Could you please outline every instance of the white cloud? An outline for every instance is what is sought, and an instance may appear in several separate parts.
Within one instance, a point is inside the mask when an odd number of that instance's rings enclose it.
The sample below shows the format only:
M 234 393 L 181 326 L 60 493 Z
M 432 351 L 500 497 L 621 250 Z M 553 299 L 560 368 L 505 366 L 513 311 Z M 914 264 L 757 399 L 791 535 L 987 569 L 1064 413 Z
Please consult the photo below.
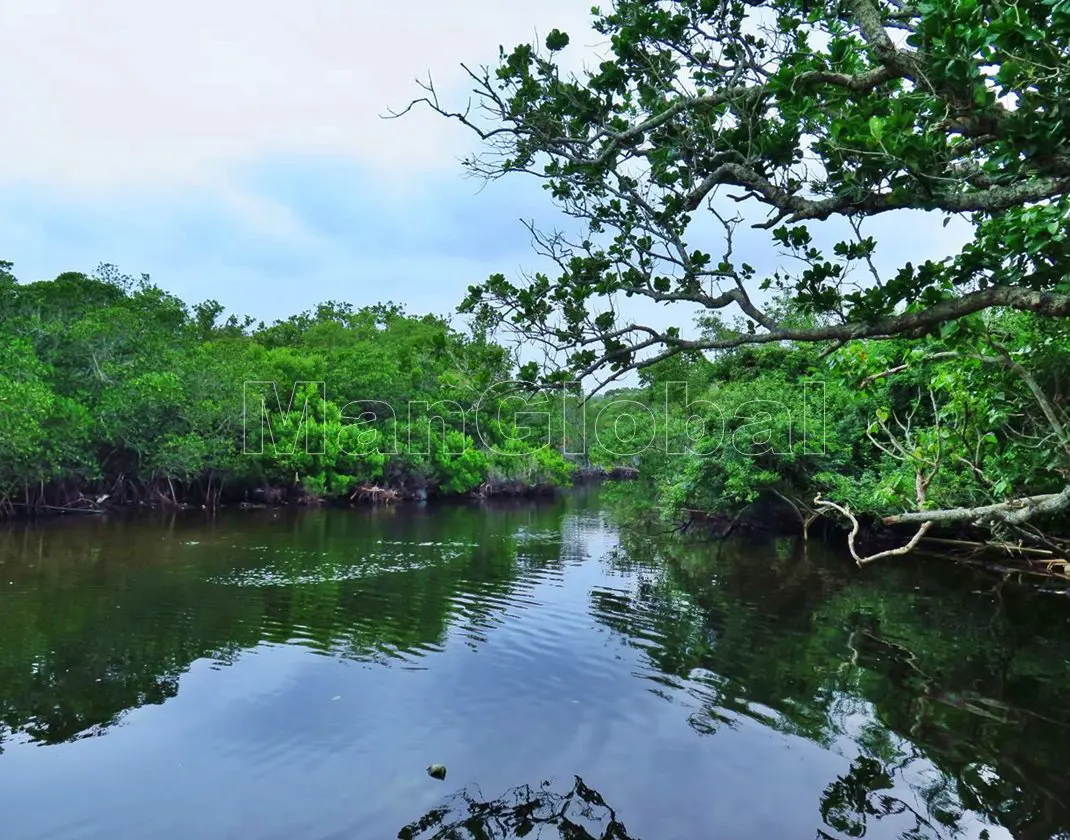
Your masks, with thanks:
M 74 187 L 138 187 L 214 179 L 233 161 L 279 154 L 343 154 L 382 170 L 412 174 L 456 166 L 456 157 L 473 147 L 475 138 L 459 126 L 423 111 L 400 121 L 382 121 L 380 115 L 419 94 L 413 79 L 432 71 L 439 87 L 462 94 L 463 73 L 458 63 L 493 63 L 499 43 L 509 47 L 556 26 L 571 32 L 578 48 L 596 37 L 588 28 L 589 6 L 581 0 L 544 0 L 537 6 L 499 0 L 409 0 L 403 3 L 344 0 L 188 2 L 177 4 L 146 3 L 142 0 L 6 0 L 0 7 L 0 72 L 4 131 L 0 135 L 0 181 L 23 180 Z

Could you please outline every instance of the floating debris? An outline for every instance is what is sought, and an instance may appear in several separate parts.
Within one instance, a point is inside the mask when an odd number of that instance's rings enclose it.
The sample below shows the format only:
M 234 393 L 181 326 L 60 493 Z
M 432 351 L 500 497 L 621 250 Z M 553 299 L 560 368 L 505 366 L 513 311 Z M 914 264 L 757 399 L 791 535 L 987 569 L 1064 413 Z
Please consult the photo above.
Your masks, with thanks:
M 445 780 L 447 770 L 444 764 L 433 764 L 428 766 L 427 771 L 428 775 L 437 780 Z

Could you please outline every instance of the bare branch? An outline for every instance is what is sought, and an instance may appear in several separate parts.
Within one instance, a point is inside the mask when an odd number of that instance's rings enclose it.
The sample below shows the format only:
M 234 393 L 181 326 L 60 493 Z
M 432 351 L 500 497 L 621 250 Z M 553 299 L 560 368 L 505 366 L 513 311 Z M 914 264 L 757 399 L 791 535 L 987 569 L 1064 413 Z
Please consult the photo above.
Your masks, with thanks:
M 1022 524 L 1038 516 L 1058 513 L 1070 507 L 1070 485 L 1058 493 L 1032 496 L 1001 503 L 969 508 L 918 511 L 883 517 L 884 524 L 933 523 L 949 524 L 964 522 L 973 522 L 980 524 L 998 522 L 1017 525 Z
M 847 506 L 842 506 L 836 503 L 823 499 L 819 494 L 814 501 L 815 506 L 820 509 L 833 509 L 849 520 L 852 526 L 848 536 L 848 548 L 857 565 L 862 566 L 886 557 L 906 555 L 914 550 L 925 535 L 932 526 L 932 522 L 924 522 L 909 542 L 901 547 L 887 550 L 863 557 L 857 552 L 856 541 L 860 528 L 860 523 Z
M 806 328 L 780 328 L 763 332 L 741 333 L 722 338 L 685 339 L 669 335 L 647 327 L 641 328 L 647 335 L 658 335 L 658 340 L 631 345 L 624 351 L 607 353 L 591 366 L 587 373 L 616 358 L 658 344 L 664 345 L 666 349 L 656 355 L 633 363 L 634 368 L 647 367 L 685 350 L 720 350 L 785 341 L 808 342 L 840 341 L 845 342 L 864 338 L 884 340 L 923 330 L 991 308 L 1001 306 L 1051 317 L 1070 316 L 1070 295 L 1038 292 L 1011 286 L 993 286 L 923 309 L 872 322 L 835 324 Z M 719 309 L 739 300 L 738 289 L 732 289 L 714 299 Z M 596 336 L 587 341 L 593 343 L 601 339 Z

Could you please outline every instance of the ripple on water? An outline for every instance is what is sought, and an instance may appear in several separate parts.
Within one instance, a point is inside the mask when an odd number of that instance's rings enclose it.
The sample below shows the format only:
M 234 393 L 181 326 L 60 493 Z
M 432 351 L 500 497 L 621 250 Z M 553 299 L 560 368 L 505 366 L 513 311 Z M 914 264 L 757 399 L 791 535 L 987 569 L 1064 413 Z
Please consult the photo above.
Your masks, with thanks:
M 1024 658 L 1002 641 L 1031 645 L 1028 633 L 991 633 L 992 610 L 975 619 L 959 602 L 947 600 L 957 638 L 968 651 L 968 633 L 989 634 L 975 650 L 1005 654 L 1013 664 L 985 686 L 987 658 L 931 655 L 945 642 L 911 610 L 914 589 L 884 588 L 872 599 L 863 583 L 795 565 L 779 579 L 770 557 L 753 562 L 674 567 L 620 539 L 602 515 L 550 507 L 545 509 L 414 512 L 314 512 L 274 522 L 148 533 L 141 540 L 102 529 L 89 547 L 49 566 L 47 539 L 22 569 L 5 562 L 0 598 L 0 789 L 5 790 L 5 836 L 58 840 L 120 836 L 290 838 L 393 837 L 405 823 L 431 814 L 411 835 L 421 840 L 480 815 L 492 815 L 519 836 L 554 836 L 544 817 L 602 818 L 587 825 L 594 837 L 608 831 L 602 793 L 631 831 L 617 837 L 798 836 L 898 837 L 915 808 L 933 825 L 962 805 L 956 784 L 1011 824 L 1063 827 L 1064 762 L 1053 762 L 1062 732 L 1059 714 L 1034 699 L 1064 662 L 1032 644 Z M 907 633 L 853 661 L 843 626 L 869 607 L 865 632 L 891 640 L 881 621 Z M 449 766 L 449 786 L 428 779 L 423 768 L 439 760 Z M 1043 626 L 1057 652 L 1067 648 L 1056 621 Z M 961 819 L 959 836 L 976 838 L 979 819 Z M 600 792 L 569 787 L 577 772 Z M 531 789 L 509 788 L 527 778 Z

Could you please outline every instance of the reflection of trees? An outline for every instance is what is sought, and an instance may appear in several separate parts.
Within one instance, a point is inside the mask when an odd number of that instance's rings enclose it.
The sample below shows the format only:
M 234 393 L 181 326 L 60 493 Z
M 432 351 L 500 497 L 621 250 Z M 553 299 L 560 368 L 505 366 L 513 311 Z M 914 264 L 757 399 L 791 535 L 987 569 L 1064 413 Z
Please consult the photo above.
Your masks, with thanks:
M 472 793 L 464 789 L 450 797 L 441 805 L 399 831 L 398 840 L 501 840 L 534 836 L 547 839 L 554 836 L 564 840 L 634 840 L 599 793 L 589 787 L 577 776 L 571 789 L 564 793 L 555 792 L 548 781 L 536 788 L 524 785 L 510 790 L 495 800 L 485 801 L 477 788 Z M 556 834 L 549 833 L 547 829 L 554 829 Z
M 840 835 L 860 836 L 867 822 L 880 819 L 906 839 L 960 834 L 966 811 L 974 811 L 1025 838 L 1050 838 L 1070 830 L 1070 782 L 1064 767 L 1070 751 L 1070 712 L 1065 703 L 1070 683 L 1064 652 L 1070 648 L 1070 626 L 1065 602 L 1009 588 L 993 594 L 991 584 L 949 564 L 919 569 L 898 563 L 860 572 L 836 557 L 820 557 L 816 545 L 807 556 L 732 543 L 687 547 L 626 535 L 610 566 L 635 571 L 631 592 L 593 590 L 591 613 L 645 653 L 651 679 L 691 698 L 689 722 L 698 733 L 711 734 L 745 716 L 824 745 L 850 740 L 859 750 L 849 773 L 829 784 L 822 806 L 827 827 Z
M 907 838 L 963 834 L 971 810 L 1007 827 L 1020 838 L 1046 840 L 1070 829 L 1070 779 L 1064 771 L 1070 740 L 1067 607 L 1061 599 L 1038 600 L 1007 588 L 997 596 L 970 594 L 975 585 L 949 564 L 914 571 L 904 562 L 859 571 L 835 558 L 796 554 L 787 543 L 755 547 L 728 543 L 682 548 L 629 533 L 605 562 L 614 586 L 592 589 L 590 607 L 595 618 L 641 652 L 654 692 L 688 701 L 687 719 L 697 733 L 711 734 L 746 717 L 824 745 L 854 743 L 851 769 L 828 783 L 820 807 L 828 837 L 858 836 L 879 827 Z M 298 642 L 324 652 L 367 661 L 418 657 L 454 633 L 477 645 L 540 576 L 581 560 L 582 536 L 562 528 L 598 527 L 595 519 L 565 518 L 566 507 L 511 505 L 475 514 L 458 505 L 425 513 L 394 511 L 224 517 L 213 526 L 177 519 L 167 540 L 159 525 L 131 523 L 0 534 L 0 560 L 8 586 L 0 592 L 0 746 L 13 735 L 48 744 L 84 737 L 118 723 L 126 710 L 175 696 L 181 674 L 197 659 L 232 661 L 262 642 Z M 462 833 L 461 815 L 522 829 L 515 799 L 455 801 L 412 837 L 497 836 Z M 579 787 L 569 795 L 530 791 L 547 818 L 594 806 Z M 562 817 L 556 824 L 563 837 L 617 837 L 606 826 L 570 836 Z
M 433 512 L 310 512 L 300 516 L 268 513 L 223 517 L 210 526 L 197 517 L 160 524 L 146 520 L 0 533 L 0 560 L 8 585 L 0 597 L 0 746 L 14 734 L 52 745 L 95 734 L 117 724 L 128 709 L 163 702 L 177 694 L 180 676 L 199 658 L 230 662 L 262 642 L 297 642 L 322 652 L 367 661 L 417 657 L 441 644 L 451 629 L 477 640 L 496 624 L 525 581 L 561 563 L 562 505 L 551 503 L 473 513 L 460 506 L 439 508 Z M 514 536 L 525 529 L 542 535 L 540 540 L 518 545 Z
M 944 828 L 956 834 L 961 813 L 956 811 L 954 804 L 940 799 L 940 790 L 930 791 L 922 800 L 931 819 L 903 799 L 891 794 L 896 783 L 881 762 L 867 756 L 859 756 L 852 763 L 849 770 L 827 786 L 821 798 L 820 811 L 824 824 L 847 837 L 861 837 L 866 834 L 871 820 L 878 821 L 886 818 L 904 816 L 906 826 L 899 835 L 905 839 L 942 837 Z M 819 838 L 830 838 L 829 834 L 819 830 Z

